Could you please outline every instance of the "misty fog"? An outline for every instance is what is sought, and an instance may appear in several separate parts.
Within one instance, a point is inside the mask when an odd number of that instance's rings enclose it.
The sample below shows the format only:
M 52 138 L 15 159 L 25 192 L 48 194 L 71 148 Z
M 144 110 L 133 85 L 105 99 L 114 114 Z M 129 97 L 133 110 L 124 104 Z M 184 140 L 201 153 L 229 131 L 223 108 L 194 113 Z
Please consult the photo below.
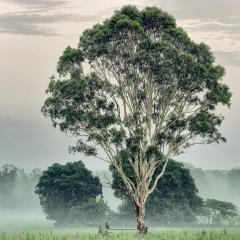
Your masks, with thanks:
M 3 165 L 0 169 L 0 218 L 1 226 L 7 226 L 11 225 L 16 229 L 20 222 L 22 226 L 31 223 L 36 226 L 41 226 L 51 227 L 53 226 L 53 222 L 46 219 L 45 215 L 42 211 L 38 197 L 35 193 L 35 187 L 42 172 L 40 169 L 34 169 L 30 172 L 12 165 Z M 199 168 L 195 168 L 191 165 L 185 166 L 190 169 L 191 174 L 194 178 L 197 187 L 199 191 L 199 196 L 205 199 L 216 199 L 231 202 L 235 204 L 240 208 L 240 169 L 233 169 L 229 171 L 211 170 L 203 170 Z M 118 211 L 118 207 L 121 203 L 121 200 L 115 197 L 109 183 L 111 180 L 111 173 L 108 171 L 98 171 L 92 173 L 99 177 L 103 186 L 103 196 L 111 210 Z

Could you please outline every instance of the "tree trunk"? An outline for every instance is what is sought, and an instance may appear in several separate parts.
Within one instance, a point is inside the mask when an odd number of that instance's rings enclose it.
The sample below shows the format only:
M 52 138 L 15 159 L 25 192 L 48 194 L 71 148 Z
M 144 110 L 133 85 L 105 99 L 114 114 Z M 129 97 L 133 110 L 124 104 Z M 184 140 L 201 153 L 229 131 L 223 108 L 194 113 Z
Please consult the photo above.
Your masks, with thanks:
M 136 208 L 136 213 L 137 223 L 137 227 L 139 234 L 143 234 L 147 231 L 144 230 L 146 229 L 145 226 L 144 222 L 145 218 L 145 204 L 139 204 L 141 205 L 137 205 Z

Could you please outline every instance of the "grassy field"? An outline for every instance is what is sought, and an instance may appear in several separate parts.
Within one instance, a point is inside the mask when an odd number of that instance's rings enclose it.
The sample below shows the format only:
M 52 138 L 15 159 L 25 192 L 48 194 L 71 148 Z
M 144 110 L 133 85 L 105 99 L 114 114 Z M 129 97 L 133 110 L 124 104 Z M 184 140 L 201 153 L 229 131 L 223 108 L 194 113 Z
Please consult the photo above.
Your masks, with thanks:
M 0 219 L 0 240 L 79 240 L 124 240 L 133 240 L 137 239 L 156 240 L 240 240 L 240 228 L 227 228 L 226 233 L 223 228 L 151 228 L 149 229 L 150 233 L 144 236 L 140 236 L 133 231 L 121 233 L 122 232 L 113 232 L 102 234 L 98 234 L 98 227 L 86 228 L 58 228 L 54 227 L 52 222 L 42 218 L 24 218 L 20 217 L 15 219 L 9 218 Z
M 207 232 L 203 231 L 199 232 L 183 231 L 182 232 L 176 231 L 168 231 L 166 232 L 162 232 L 150 233 L 144 236 L 140 236 L 134 233 L 108 233 L 104 234 L 84 233 L 79 234 L 49 233 L 40 233 L 42 232 L 36 233 L 25 232 L 10 234 L 12 233 L 6 233 L 2 232 L 0 235 L 0 240 L 79 240 L 96 240 L 129 240 L 141 239 L 152 240 L 240 240 L 240 233 L 229 233 L 225 234 L 224 232 Z

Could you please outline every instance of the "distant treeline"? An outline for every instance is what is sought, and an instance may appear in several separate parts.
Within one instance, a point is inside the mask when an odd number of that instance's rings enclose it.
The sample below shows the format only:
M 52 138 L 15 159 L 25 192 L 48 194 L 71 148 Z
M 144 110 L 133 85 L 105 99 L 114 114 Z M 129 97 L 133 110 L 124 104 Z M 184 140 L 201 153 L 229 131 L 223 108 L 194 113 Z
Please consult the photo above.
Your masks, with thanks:
M 0 169 L 0 209 L 20 210 L 29 209 L 40 209 L 39 201 L 38 197 L 35 193 L 35 187 L 41 175 L 41 169 L 34 169 L 30 172 L 26 172 L 24 169 L 8 164 L 4 164 Z
M 165 175 L 167 185 L 164 189 L 168 192 L 162 195 L 168 197 L 165 202 L 168 203 L 171 199 L 172 203 L 165 208 L 161 205 L 164 199 L 159 191 L 153 199 L 154 204 L 150 202 L 150 206 L 155 205 L 155 208 L 150 207 L 153 211 L 150 215 L 159 212 L 159 217 L 155 214 L 154 222 L 161 223 L 163 215 L 165 223 L 172 223 L 174 217 L 176 222 L 182 221 L 186 221 L 192 222 L 196 216 L 200 216 L 197 223 L 208 224 L 224 224 L 225 219 L 227 224 L 231 223 L 231 219 L 223 216 L 235 216 L 235 209 L 231 202 L 240 207 L 240 169 L 236 168 L 229 171 L 211 170 L 204 170 L 188 165 L 184 167 L 190 171 L 182 169 L 183 165 L 175 163 L 172 170 L 170 165 L 169 174 Z M 41 206 L 38 197 L 35 192 L 39 179 L 42 175 L 41 169 L 33 169 L 30 173 L 13 165 L 6 164 L 0 167 L 0 209 L 19 210 L 29 209 L 36 210 L 40 210 Z M 116 188 L 113 190 L 108 183 L 113 181 L 113 177 L 110 171 L 98 171 L 93 174 L 99 177 L 103 188 L 103 202 L 106 209 L 110 206 L 110 211 L 106 211 L 106 217 L 111 219 L 111 223 L 115 220 L 119 223 L 119 219 L 123 218 L 123 223 L 131 219 L 131 211 L 130 206 L 122 194 L 119 195 L 117 199 L 114 195 L 114 190 L 116 195 Z M 182 171 L 173 174 L 180 177 L 179 173 L 183 174 L 181 178 L 173 180 L 170 173 L 176 168 Z M 186 194 L 185 200 L 182 193 L 186 190 L 189 194 L 191 191 L 196 200 L 192 203 L 188 199 L 194 199 Z M 191 187 L 189 184 L 192 181 L 190 176 L 187 186 L 182 185 L 186 181 L 189 171 L 193 178 Z M 198 197 L 195 193 L 194 181 L 199 192 Z M 185 202 L 184 207 L 179 209 L 180 202 Z M 181 191 L 174 185 L 182 184 Z M 99 209 L 99 204 L 94 204 L 94 210 Z M 92 203 L 83 206 L 88 209 Z M 197 203 L 195 211 L 192 205 Z M 208 201 L 201 203 L 201 198 Z M 226 201 L 230 203 L 221 202 L 216 200 Z M 208 211 L 204 218 L 204 211 Z M 171 181 L 174 186 L 169 186 Z M 78 212 L 83 209 L 78 207 Z M 156 200 L 161 197 L 162 201 Z M 174 193 L 173 198 L 170 197 Z M 66 213 L 63 217 L 66 218 Z M 57 200 L 59 198 L 57 193 Z M 219 216 L 221 212 L 221 219 Z M 179 198 L 179 201 L 175 200 Z
M 39 202 L 38 197 L 35 193 L 35 187 L 41 174 L 41 169 L 34 169 L 30 172 L 12 165 L 6 164 L 0 167 L 0 208 L 19 208 L 39 207 Z M 228 171 L 224 170 L 203 170 L 200 168 L 196 168 L 191 165 L 185 165 L 189 169 L 195 181 L 195 183 L 199 191 L 199 195 L 203 198 L 217 199 L 234 203 L 240 208 L 240 168 L 235 168 Z M 111 173 L 108 171 L 99 171 L 94 173 L 94 174 L 98 176 L 103 183 L 103 193 L 105 200 L 108 202 L 109 206 L 115 210 L 120 202 L 120 200 L 115 198 L 112 189 L 108 186 L 106 186 L 107 179 L 111 180 Z
M 228 171 L 224 170 L 204 170 L 200 168 L 196 168 L 191 165 L 186 165 L 194 179 L 197 187 L 199 191 L 199 195 L 203 198 L 207 199 L 208 198 L 212 199 L 212 198 L 220 200 L 225 201 L 231 202 L 235 204 L 240 208 L 240 168 L 234 168 Z
M 240 208 L 240 168 L 234 168 L 228 171 L 224 170 L 204 170 L 200 168 L 196 168 L 188 163 L 185 167 L 189 169 L 192 176 L 194 180 L 199 192 L 199 196 L 200 196 L 204 199 L 216 199 L 231 202 L 235 204 Z M 114 204 L 114 208 L 119 202 L 119 200 L 115 198 L 110 188 L 104 188 L 104 198 L 108 201 L 110 206 L 112 201 Z M 106 178 L 111 179 L 111 173 L 108 171 L 99 171 L 94 173 L 102 180 L 100 181 L 106 182 Z

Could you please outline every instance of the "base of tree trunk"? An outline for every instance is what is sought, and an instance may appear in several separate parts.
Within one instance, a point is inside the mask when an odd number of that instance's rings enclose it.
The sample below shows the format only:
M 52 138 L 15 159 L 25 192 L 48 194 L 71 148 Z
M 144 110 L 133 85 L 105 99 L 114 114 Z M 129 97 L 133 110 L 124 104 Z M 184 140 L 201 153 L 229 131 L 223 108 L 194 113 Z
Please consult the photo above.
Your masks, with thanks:
M 147 234 L 148 230 L 148 227 L 144 225 L 144 222 L 138 222 L 137 229 L 138 229 L 138 233 L 141 234 Z
M 145 205 L 143 204 L 140 206 L 136 206 L 136 211 L 137 223 L 137 227 L 139 234 L 145 234 L 147 231 L 147 227 L 146 229 L 144 222 L 145 224 L 144 220 L 145 216 Z
M 137 230 L 138 228 L 138 233 L 141 234 L 147 234 L 148 232 L 148 227 L 146 226 L 139 226 L 138 224 Z

